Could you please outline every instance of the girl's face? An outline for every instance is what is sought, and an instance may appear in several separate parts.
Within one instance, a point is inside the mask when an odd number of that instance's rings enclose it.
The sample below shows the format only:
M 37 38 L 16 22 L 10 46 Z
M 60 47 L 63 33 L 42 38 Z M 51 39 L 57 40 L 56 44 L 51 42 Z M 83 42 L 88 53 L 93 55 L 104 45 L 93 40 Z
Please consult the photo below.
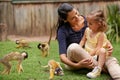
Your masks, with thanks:
M 80 20 L 80 16 L 79 12 L 75 9 L 71 10 L 73 11 L 68 12 L 67 21 L 72 25 L 78 24 L 78 23 Z
M 98 31 L 99 25 L 99 23 L 95 21 L 91 20 L 89 20 L 88 23 L 89 28 L 94 32 Z

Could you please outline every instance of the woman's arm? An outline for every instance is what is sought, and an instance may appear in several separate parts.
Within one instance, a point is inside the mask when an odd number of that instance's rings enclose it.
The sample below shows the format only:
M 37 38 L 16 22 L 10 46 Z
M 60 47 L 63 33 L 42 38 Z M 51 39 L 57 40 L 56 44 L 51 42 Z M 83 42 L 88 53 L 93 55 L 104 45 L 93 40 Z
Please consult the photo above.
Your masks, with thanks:
M 83 47 L 84 46 L 87 39 L 86 38 L 86 30 L 82 39 L 79 44 Z

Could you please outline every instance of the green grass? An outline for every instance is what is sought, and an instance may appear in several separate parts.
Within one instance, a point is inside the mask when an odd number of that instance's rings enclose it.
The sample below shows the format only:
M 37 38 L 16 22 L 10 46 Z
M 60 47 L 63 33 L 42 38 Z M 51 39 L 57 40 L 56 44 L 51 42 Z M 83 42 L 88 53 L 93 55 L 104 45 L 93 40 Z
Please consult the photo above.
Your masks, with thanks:
M 11 71 L 12 72 L 8 75 L 4 75 L 0 74 L 0 80 L 30 80 L 31 79 L 35 80 L 33 79 L 40 80 L 48 80 L 49 76 L 49 69 L 46 69 L 41 67 L 42 64 L 43 65 L 46 65 L 48 61 L 48 60 L 52 59 L 56 59 L 54 60 L 59 61 L 64 70 L 65 75 L 63 76 L 56 76 L 55 75 L 54 80 L 91 80 L 86 77 L 86 73 L 90 72 L 87 70 L 71 71 L 69 71 L 64 68 L 64 64 L 60 62 L 60 60 L 59 59 L 58 50 L 58 46 L 57 41 L 53 41 L 51 42 L 50 55 L 46 58 L 41 57 L 41 53 L 39 49 L 38 50 L 37 46 L 39 42 L 31 42 L 30 45 L 32 48 L 21 49 L 17 49 L 15 48 L 16 46 L 15 42 L 9 41 L 5 41 L 7 42 L 0 42 L 0 58 L 6 54 L 13 51 L 26 51 L 30 54 L 29 55 L 28 59 L 24 60 L 22 65 L 23 65 L 24 72 L 20 74 L 18 74 L 16 70 L 16 66 L 17 62 L 13 61 L 12 64 L 13 65 Z M 120 55 L 120 51 L 119 49 L 120 45 L 119 45 L 120 43 L 113 43 L 114 51 L 113 56 L 114 56 L 120 61 L 119 57 Z M 110 78 L 111 77 L 107 74 L 103 73 L 101 76 L 95 79 L 91 79 L 94 80 L 106 80 Z M 0 71 L 1 73 L 4 68 L 2 64 L 0 64 Z M 41 63 L 41 65 L 40 65 L 38 62 L 40 61 Z

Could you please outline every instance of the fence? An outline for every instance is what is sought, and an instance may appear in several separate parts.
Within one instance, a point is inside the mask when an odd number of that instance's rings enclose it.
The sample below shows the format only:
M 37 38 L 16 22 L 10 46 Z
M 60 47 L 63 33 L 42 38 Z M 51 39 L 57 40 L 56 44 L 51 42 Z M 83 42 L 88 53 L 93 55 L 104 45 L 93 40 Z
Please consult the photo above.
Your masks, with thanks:
M 58 16 L 57 13 L 57 9 L 60 4 L 64 2 L 71 3 L 74 7 L 78 9 L 78 11 L 82 14 L 80 15 L 85 15 L 92 11 L 92 10 L 97 9 L 101 9 L 105 11 L 106 13 L 107 9 L 106 6 L 110 4 L 118 4 L 120 7 L 120 1 L 114 0 L 95 0 L 91 1 L 93 0 L 0 0 L 0 23 L 3 23 L 7 25 L 8 26 L 8 30 L 7 34 L 10 35 L 14 35 L 31 36 L 40 36 L 49 35 L 50 31 L 50 27 L 54 27 L 56 25 Z M 55 35 L 55 29 L 53 29 L 53 35 Z

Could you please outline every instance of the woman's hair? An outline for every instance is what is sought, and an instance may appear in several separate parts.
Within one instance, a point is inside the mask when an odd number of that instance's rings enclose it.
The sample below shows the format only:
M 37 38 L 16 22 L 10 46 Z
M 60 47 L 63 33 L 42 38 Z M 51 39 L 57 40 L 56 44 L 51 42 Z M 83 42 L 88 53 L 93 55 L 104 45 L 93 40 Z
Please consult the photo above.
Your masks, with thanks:
M 74 7 L 70 4 L 66 3 L 64 3 L 60 5 L 58 9 L 58 21 L 56 26 L 57 28 L 57 33 L 59 28 L 60 27 L 67 22 L 64 21 L 66 20 L 68 16 L 68 12 L 72 11 Z
M 96 10 L 98 11 L 94 11 L 90 13 L 87 17 L 87 19 L 91 21 L 91 20 L 96 22 L 100 23 L 100 28 L 99 26 L 98 30 L 104 32 L 107 30 L 107 25 L 105 19 L 104 14 L 102 10 Z
M 59 27 L 64 24 L 66 19 L 67 19 L 68 13 L 69 12 L 73 10 L 73 6 L 67 3 L 64 3 L 60 5 L 58 9 L 58 19 L 57 26 Z
M 63 19 L 61 20 L 66 20 L 67 18 L 68 11 L 69 12 L 73 10 L 73 6 L 67 3 L 64 3 L 60 5 L 58 9 L 58 14 L 59 18 Z

